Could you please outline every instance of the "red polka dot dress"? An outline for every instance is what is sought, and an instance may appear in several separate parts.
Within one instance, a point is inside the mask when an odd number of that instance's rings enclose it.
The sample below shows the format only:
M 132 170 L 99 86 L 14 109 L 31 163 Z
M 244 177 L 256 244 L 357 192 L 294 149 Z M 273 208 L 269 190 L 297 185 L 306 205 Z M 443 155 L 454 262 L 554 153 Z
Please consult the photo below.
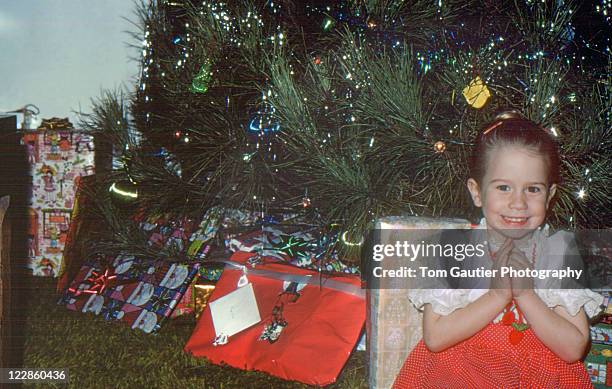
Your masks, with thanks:
M 409 388 L 566 388 L 593 388 L 583 362 L 566 363 L 546 347 L 535 335 L 531 329 L 521 331 L 522 337 L 517 344 L 511 344 L 510 337 L 513 327 L 500 322 L 489 324 L 474 336 L 444 351 L 435 353 L 429 351 L 422 340 L 417 345 L 408 357 L 400 371 L 393 386 L 394 389 Z
M 522 388 L 593 388 L 589 376 L 582 362 L 567 363 L 556 355 L 536 337 L 515 305 L 511 303 L 496 319 L 472 337 L 441 352 L 434 353 L 429 351 L 421 339 L 404 363 L 395 381 L 393 388 Z M 576 255 L 574 235 L 566 231 L 559 231 L 551 235 L 546 227 L 536 231 L 524 253 L 530 256 L 533 268 L 550 269 L 561 268 L 558 260 L 566 255 Z M 474 301 L 487 290 L 465 289 L 450 290 L 446 289 L 433 290 L 413 289 L 408 292 L 408 297 L 417 309 L 421 309 L 426 302 L 432 304 L 432 308 L 437 314 L 445 315 Z M 533 289 L 549 308 L 564 306 L 570 315 L 575 315 L 582 307 L 590 318 L 597 312 L 603 298 L 589 289 L 549 289 L 544 285 Z M 484 255 L 478 263 L 476 257 L 469 259 L 473 266 L 490 266 L 493 256 Z M 486 229 L 485 219 L 477 228 Z

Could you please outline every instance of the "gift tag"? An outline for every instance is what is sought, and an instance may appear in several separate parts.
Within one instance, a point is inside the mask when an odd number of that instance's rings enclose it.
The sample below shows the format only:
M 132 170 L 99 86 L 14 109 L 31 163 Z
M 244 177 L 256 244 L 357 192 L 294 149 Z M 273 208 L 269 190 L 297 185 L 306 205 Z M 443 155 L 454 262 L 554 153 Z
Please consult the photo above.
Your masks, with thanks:
M 229 337 L 255 324 L 259 323 L 261 319 L 253 289 L 252 283 L 248 283 L 245 287 L 241 287 L 230 293 L 214 301 L 209 303 L 214 327 L 217 338 L 223 335 Z

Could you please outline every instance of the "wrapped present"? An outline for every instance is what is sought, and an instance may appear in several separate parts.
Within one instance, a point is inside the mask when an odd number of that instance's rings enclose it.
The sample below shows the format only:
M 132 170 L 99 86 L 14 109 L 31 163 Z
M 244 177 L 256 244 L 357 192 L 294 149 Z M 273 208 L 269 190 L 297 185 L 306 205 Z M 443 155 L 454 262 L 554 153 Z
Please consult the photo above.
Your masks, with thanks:
M 205 282 L 203 283 L 198 280 L 196 275 L 196 277 L 190 286 L 186 291 L 181 300 L 177 305 L 171 316 L 173 318 L 188 314 L 194 314 L 197 320 L 205 308 L 212 293 L 215 288 L 214 283 Z
M 145 232 L 148 237 L 148 243 L 152 246 L 170 248 L 186 253 L 191 259 L 204 259 L 210 248 L 210 244 L 218 231 L 220 219 L 220 210 L 215 207 L 210 209 L 202 216 L 201 221 L 197 218 L 185 217 L 177 217 L 171 214 L 153 216 L 146 218 L 141 215 L 136 215 L 136 221 L 140 221 L 140 228 Z
M 248 261 L 254 254 L 238 251 L 231 256 L 232 267 L 226 268 L 216 286 L 209 301 L 185 347 L 186 351 L 197 357 L 204 357 L 213 363 L 221 363 L 242 369 L 263 371 L 281 378 L 321 386 L 334 382 L 359 339 L 365 319 L 365 302 L 359 278 L 351 275 L 335 274 L 328 279 L 320 279 L 317 272 L 281 263 L 269 257 L 265 257 L 253 268 Z
M 324 232 L 316 233 L 312 227 L 306 226 L 286 225 L 263 226 L 255 230 L 227 238 L 225 242 L 228 249 L 234 252 L 241 251 L 257 253 L 262 256 L 271 256 L 296 266 L 315 270 L 319 269 L 330 272 L 341 272 L 351 274 L 359 274 L 358 267 L 345 265 L 334 253 L 328 253 L 328 248 L 337 240 L 337 232 L 334 239 Z
M 193 304 L 193 295 L 192 290 L 197 278 L 197 274 L 191 285 L 187 288 L 181 299 L 177 304 L 175 308 L 170 317 L 172 318 L 176 318 L 184 315 L 188 315 L 194 313 Z
M 223 272 L 223 265 L 207 263 L 204 263 L 200 268 L 199 272 L 199 276 L 200 280 L 204 281 L 215 282 L 219 280 Z
M 612 325 L 600 323 L 590 327 L 591 339 L 594 344 L 595 343 L 607 345 L 612 345 Z
M 36 276 L 57 276 L 61 268 L 64 245 L 68 235 L 71 221 L 71 215 L 74 204 L 76 188 L 81 177 L 94 174 L 94 147 L 80 148 L 80 142 L 86 136 L 93 142 L 92 136 L 76 129 L 66 120 L 54 118 L 44 121 L 38 131 L 25 131 L 22 136 L 22 142 L 25 146 L 30 167 L 31 191 L 28 195 L 28 234 L 27 238 L 28 256 L 28 266 Z
M 198 263 L 184 264 L 138 259 L 131 256 L 119 256 L 109 263 L 91 262 L 84 264 L 60 301 L 69 309 L 84 312 L 92 312 L 110 321 L 118 320 L 147 333 L 157 331 L 165 319 L 169 317 L 195 277 L 199 267 Z
M 218 207 L 212 207 L 204 215 L 197 229 L 189 238 L 189 244 L 187 253 L 190 258 L 199 259 L 203 259 L 207 253 L 209 244 L 216 237 L 220 224 L 220 220 L 222 213 L 222 209 Z
M 89 233 L 95 230 L 96 226 L 103 222 L 103 218 L 99 214 L 95 212 L 93 189 L 95 182 L 95 175 L 90 176 L 83 176 L 78 180 L 74 203 L 71 215 L 71 222 L 67 233 L 57 285 L 57 291 L 61 293 L 68 287 L 68 283 L 73 280 L 84 261 L 87 255 L 86 248 Z
M 603 291 L 604 299 L 603 305 L 604 309 L 604 314 L 608 315 L 612 315 L 612 293 L 609 291 L 605 291 L 604 293 Z
M 143 307 L 150 312 L 142 313 L 140 308 L 126 307 L 130 314 L 118 313 L 119 319 L 132 325 L 135 320 L 145 320 L 147 324 L 143 324 L 142 329 L 147 332 L 156 330 L 163 319 L 171 314 L 173 318 L 193 311 L 193 303 L 189 296 L 184 297 L 185 293 L 192 294 L 189 286 L 199 270 L 199 264 L 183 265 L 160 261 L 154 263 L 129 256 L 119 256 L 110 268 L 117 273 L 117 279 L 123 282 L 127 279 L 135 280 L 127 285 L 119 285 L 113 296 L 122 301 L 144 298 L 144 296 L 152 301 L 151 305 Z M 170 214 L 147 217 L 142 214 L 137 214 L 134 219 L 147 236 L 150 245 L 162 248 L 173 248 L 195 260 L 202 260 L 210 250 L 210 242 L 217 232 L 220 214 L 219 209 L 213 208 L 206 212 L 201 221 L 187 217 L 177 218 Z M 71 290 L 80 287 L 86 288 L 88 278 L 94 272 L 104 271 L 98 263 L 83 265 L 71 286 Z M 81 291 L 77 295 L 68 293 L 65 298 L 69 308 L 83 310 L 78 304 L 84 304 Z M 96 293 L 97 297 L 91 297 L 90 303 L 101 304 L 101 309 L 108 304 L 117 304 L 107 299 L 101 299 L 102 293 Z M 170 278 L 164 282 L 162 269 L 168 269 Z M 145 316 L 135 318 L 136 312 Z M 180 280 L 180 285 L 169 287 Z M 82 263 L 82 256 L 76 259 Z M 69 299 L 75 301 L 68 303 Z M 137 282 L 143 282 L 142 286 Z M 114 286 L 112 281 L 109 285 Z
M 263 226 L 253 231 L 241 234 L 235 237 L 232 237 L 226 240 L 226 247 L 235 252 L 239 251 L 248 252 L 257 252 L 265 255 L 263 251 L 271 248 L 272 245 L 280 240 L 284 233 L 279 229 L 272 227 Z M 278 253 L 277 257 L 283 258 Z M 277 254 L 273 252 L 272 255 Z
M 410 302 L 407 297 L 407 289 L 392 289 L 385 285 L 380 285 L 380 288 L 368 289 L 367 304 L 367 319 L 366 324 L 368 357 L 369 361 L 369 387 L 375 389 L 391 387 L 400 369 L 409 353 L 422 338 L 422 314 Z M 388 217 L 377 220 L 376 226 L 375 243 L 385 244 L 390 243 L 394 244 L 396 239 L 396 231 L 409 230 L 414 234 L 414 239 L 418 241 L 428 239 L 432 240 L 432 235 L 436 230 L 451 229 L 467 229 L 471 226 L 469 222 L 461 219 L 451 219 L 415 217 Z
M 229 228 L 249 226 L 255 226 L 258 222 L 262 220 L 263 216 L 261 212 L 256 212 L 246 211 L 235 209 L 224 209 L 223 216 L 221 224 L 225 229 Z
M 193 284 L 192 291 L 193 301 L 195 317 L 198 319 L 206 307 L 211 296 L 216 286 L 212 284 Z
M 612 386 L 612 348 L 609 346 L 594 343 L 586 357 L 584 363 L 593 385 L 596 389 L 603 389 Z
M 162 248 L 173 248 L 181 252 L 187 250 L 190 244 L 189 240 L 195 230 L 197 221 L 191 218 L 185 217 L 179 218 L 169 214 L 165 214 L 147 219 L 141 222 L 140 226 L 146 233 L 148 237 L 148 241 L 149 245 Z

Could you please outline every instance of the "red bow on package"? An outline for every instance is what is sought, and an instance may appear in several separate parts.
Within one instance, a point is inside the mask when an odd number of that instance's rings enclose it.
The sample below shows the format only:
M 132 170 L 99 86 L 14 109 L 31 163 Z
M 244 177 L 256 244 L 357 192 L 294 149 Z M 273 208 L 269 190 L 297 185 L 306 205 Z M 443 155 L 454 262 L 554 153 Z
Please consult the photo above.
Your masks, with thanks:
M 73 293 L 75 297 L 83 293 L 88 294 L 101 294 L 108 288 L 115 286 L 116 280 L 116 275 L 114 269 L 108 267 L 102 274 L 93 269 L 91 275 L 87 277 L 84 282 L 92 285 L 88 288 L 83 289 L 69 288 L 69 292 Z

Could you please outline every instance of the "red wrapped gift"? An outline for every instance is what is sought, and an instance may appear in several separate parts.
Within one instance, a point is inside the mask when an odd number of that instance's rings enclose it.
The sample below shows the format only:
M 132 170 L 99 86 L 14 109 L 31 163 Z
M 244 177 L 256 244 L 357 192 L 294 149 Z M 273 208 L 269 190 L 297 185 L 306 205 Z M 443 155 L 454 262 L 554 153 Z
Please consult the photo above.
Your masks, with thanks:
M 267 257 L 254 267 L 246 263 L 253 253 L 237 252 L 229 259 L 234 266 L 227 266 L 216 286 L 210 300 L 185 347 L 185 351 L 197 357 L 204 357 L 216 364 L 222 363 L 241 369 L 263 371 L 283 379 L 299 381 L 310 385 L 327 385 L 335 381 L 357 342 L 365 321 L 365 295 L 360 287 L 360 279 L 356 276 L 343 274 L 325 275 L 322 280 L 316 272 L 285 264 L 266 261 Z M 238 282 L 244 273 L 240 265 L 245 265 L 248 281 L 252 286 L 261 319 L 259 323 L 229 337 L 226 344 L 214 345 L 216 334 L 210 307 L 213 302 L 226 296 L 237 289 Z

